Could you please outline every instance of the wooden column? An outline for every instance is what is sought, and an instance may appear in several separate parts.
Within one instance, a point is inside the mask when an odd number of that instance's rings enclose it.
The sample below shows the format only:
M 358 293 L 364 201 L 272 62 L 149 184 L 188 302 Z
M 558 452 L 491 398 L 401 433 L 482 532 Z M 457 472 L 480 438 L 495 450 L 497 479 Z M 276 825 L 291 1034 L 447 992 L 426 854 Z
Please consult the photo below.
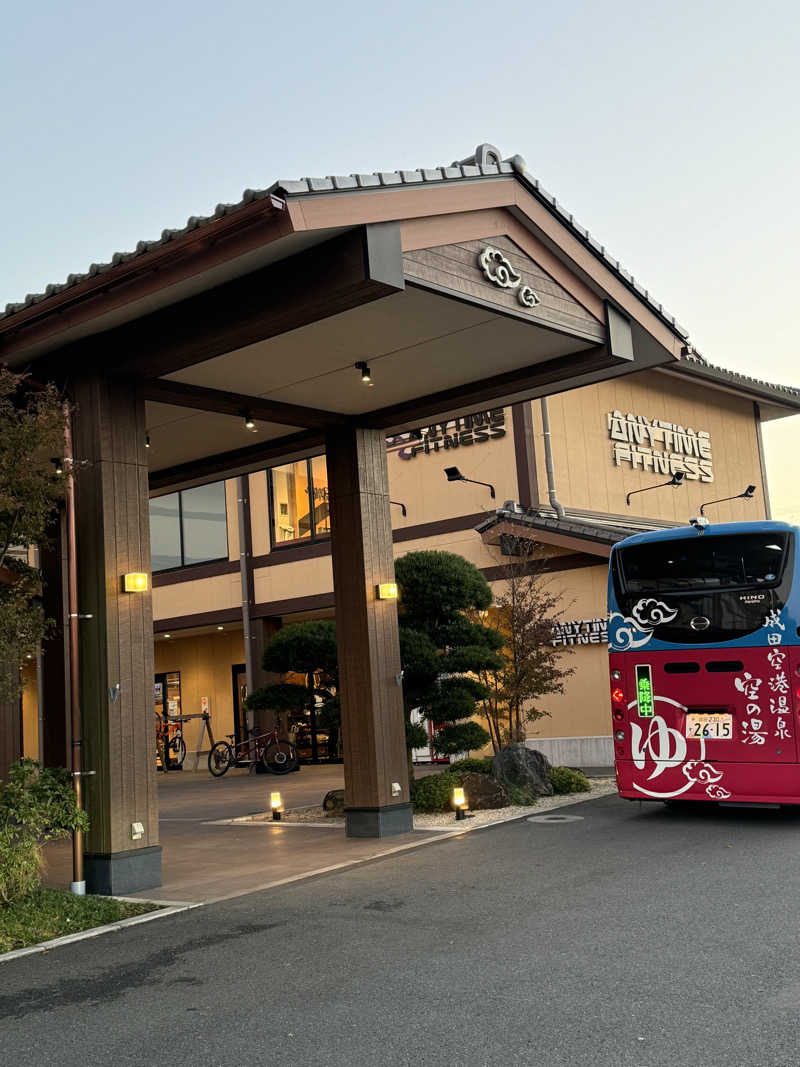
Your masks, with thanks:
M 381 431 L 347 428 L 328 431 L 326 447 L 332 530 L 332 551 L 344 756 L 346 825 L 348 836 L 376 837 L 407 832 L 413 828 L 407 767 L 396 600 L 378 600 L 376 585 L 394 581 L 394 571 L 385 436 Z
M 153 688 L 153 638 L 151 593 L 123 593 L 121 576 L 128 572 L 150 572 L 148 481 L 145 447 L 144 401 L 132 390 L 95 377 L 77 381 L 71 392 L 75 402 L 74 435 L 77 470 L 76 488 L 79 614 L 93 616 L 80 621 L 80 672 L 84 771 L 96 772 L 83 780 L 90 827 L 86 840 L 86 879 L 88 891 L 120 894 L 157 887 L 161 882 L 161 852 L 158 835 Z

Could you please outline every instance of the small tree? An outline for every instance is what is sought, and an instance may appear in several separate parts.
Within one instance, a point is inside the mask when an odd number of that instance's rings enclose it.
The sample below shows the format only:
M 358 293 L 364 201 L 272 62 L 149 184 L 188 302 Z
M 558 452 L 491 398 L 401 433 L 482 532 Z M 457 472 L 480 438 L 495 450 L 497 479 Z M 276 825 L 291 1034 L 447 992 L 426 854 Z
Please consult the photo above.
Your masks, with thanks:
M 527 724 L 550 714 L 538 704 L 539 698 L 552 693 L 563 693 L 565 679 L 574 673 L 574 669 L 564 665 L 562 658 L 566 650 L 553 647 L 553 625 L 562 615 L 562 595 L 553 589 L 543 568 L 543 561 L 526 542 L 516 546 L 520 556 L 505 565 L 505 589 L 496 599 L 487 621 L 502 643 L 500 667 L 482 671 L 479 676 L 488 693 L 481 702 L 481 711 L 489 727 L 493 747 L 496 752 L 506 743 L 525 741 Z
M 17 668 L 26 656 L 35 654 L 48 627 L 41 601 L 41 578 L 37 569 L 28 564 L 27 554 L 28 547 L 45 544 L 63 492 L 63 481 L 50 459 L 63 456 L 65 415 L 61 398 L 54 387 L 33 388 L 28 378 L 0 366 L 0 666 L 0 700 L 14 700 L 20 693 L 20 678 Z
M 488 698 L 489 690 L 478 678 L 481 672 L 501 669 L 498 653 L 502 640 L 495 631 L 468 615 L 487 609 L 492 599 L 491 588 L 476 567 L 462 557 L 449 552 L 421 551 L 408 554 L 397 561 L 395 569 L 400 592 L 400 641 L 403 672 L 403 694 L 409 748 L 427 743 L 427 732 L 410 724 L 410 713 L 417 708 L 436 728 L 434 747 L 443 755 L 483 748 L 491 737 L 474 719 L 477 703 Z
M 302 684 L 284 681 L 266 686 L 253 692 L 246 700 L 246 706 L 252 710 L 271 710 L 277 712 L 297 712 L 308 709 L 312 716 L 316 715 L 319 697 L 323 702 L 320 712 L 321 722 L 330 732 L 339 730 L 340 716 L 338 698 L 334 695 L 338 685 L 338 668 L 335 623 L 324 620 L 292 624 L 278 631 L 264 650 L 262 665 L 265 670 L 285 675 L 292 674 L 303 676 Z

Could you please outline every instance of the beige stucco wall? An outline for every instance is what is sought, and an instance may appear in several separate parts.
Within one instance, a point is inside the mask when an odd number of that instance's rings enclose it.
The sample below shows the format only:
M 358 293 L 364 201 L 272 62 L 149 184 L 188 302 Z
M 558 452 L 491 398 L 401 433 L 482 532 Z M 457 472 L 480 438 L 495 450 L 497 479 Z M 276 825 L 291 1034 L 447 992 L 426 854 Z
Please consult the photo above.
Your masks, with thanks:
M 751 401 L 658 371 L 648 371 L 553 396 L 548 399 L 558 500 L 566 507 L 620 515 L 626 514 L 682 523 L 698 513 L 701 502 L 741 493 L 750 482 L 760 487 L 752 502 L 739 500 L 716 507 L 710 515 L 717 522 L 764 518 L 763 476 L 760 468 L 755 418 Z M 626 493 L 668 480 L 666 476 L 631 468 L 630 464 L 615 465 L 606 414 L 615 410 L 667 421 L 711 434 L 714 480 L 710 483 L 688 480 L 679 489 L 665 488 L 635 496 L 627 508 Z M 535 402 L 533 412 L 540 501 L 547 503 L 547 486 L 541 435 L 540 405 Z

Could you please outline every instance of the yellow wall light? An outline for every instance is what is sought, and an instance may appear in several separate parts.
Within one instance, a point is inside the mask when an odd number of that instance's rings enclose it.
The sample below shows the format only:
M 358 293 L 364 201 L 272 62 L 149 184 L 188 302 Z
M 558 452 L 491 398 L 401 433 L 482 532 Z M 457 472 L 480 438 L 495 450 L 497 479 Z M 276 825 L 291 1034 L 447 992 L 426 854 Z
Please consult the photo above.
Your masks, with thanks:
M 381 583 L 376 587 L 377 598 L 384 600 L 397 599 L 398 595 L 398 591 L 397 584 L 393 582 L 387 582 Z
M 123 575 L 123 587 L 124 591 L 129 593 L 140 592 L 147 592 L 149 585 L 148 574 L 141 572 L 131 572 Z

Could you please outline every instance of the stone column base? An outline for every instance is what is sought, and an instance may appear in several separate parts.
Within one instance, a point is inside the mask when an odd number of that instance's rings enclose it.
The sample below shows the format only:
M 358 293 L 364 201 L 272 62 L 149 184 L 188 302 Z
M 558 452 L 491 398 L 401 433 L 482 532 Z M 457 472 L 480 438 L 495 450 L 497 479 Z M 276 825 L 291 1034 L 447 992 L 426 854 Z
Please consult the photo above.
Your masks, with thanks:
M 411 803 L 406 803 L 376 807 L 345 808 L 346 832 L 347 837 L 378 838 L 411 832 L 413 828 L 413 816 Z
M 84 857 L 84 871 L 88 892 L 103 895 L 123 895 L 155 888 L 162 884 L 161 873 L 162 846 L 151 846 L 109 854 L 86 853 Z

